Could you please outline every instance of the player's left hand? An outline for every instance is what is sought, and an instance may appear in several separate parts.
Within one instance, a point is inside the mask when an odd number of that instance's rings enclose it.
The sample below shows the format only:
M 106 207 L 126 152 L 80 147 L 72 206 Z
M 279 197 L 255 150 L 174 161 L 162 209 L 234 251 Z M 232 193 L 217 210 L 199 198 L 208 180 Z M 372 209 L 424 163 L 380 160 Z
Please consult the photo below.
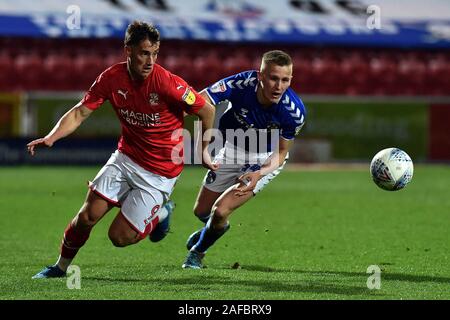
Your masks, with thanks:
M 219 167 L 219 165 L 212 162 L 209 152 L 206 150 L 204 150 L 202 154 L 202 166 L 206 168 L 213 171 L 217 170 Z
M 28 152 L 31 156 L 34 156 L 36 151 L 34 150 L 38 147 L 44 146 L 48 147 L 52 147 L 53 143 L 53 141 L 51 141 L 49 137 L 43 137 L 45 138 L 41 138 L 34 140 L 27 144 L 27 148 Z
M 256 186 L 257 183 L 261 176 L 260 170 L 257 170 L 257 171 L 245 173 L 237 179 L 242 183 L 234 190 L 236 190 L 235 195 L 238 196 L 242 196 L 248 193 L 249 192 L 253 191 Z

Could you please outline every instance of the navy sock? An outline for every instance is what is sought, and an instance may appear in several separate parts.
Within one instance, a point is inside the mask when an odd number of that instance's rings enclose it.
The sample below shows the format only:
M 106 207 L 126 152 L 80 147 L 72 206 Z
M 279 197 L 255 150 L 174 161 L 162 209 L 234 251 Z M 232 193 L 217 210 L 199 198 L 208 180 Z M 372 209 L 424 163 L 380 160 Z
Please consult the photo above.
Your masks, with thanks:
M 206 225 L 202 230 L 200 237 L 200 238 L 197 242 L 192 248 L 191 250 L 194 250 L 201 253 L 205 253 L 208 249 L 210 247 L 215 243 L 215 241 L 225 234 L 225 232 L 229 230 L 230 226 L 229 222 L 223 229 L 218 230 L 211 227 L 211 218 Z

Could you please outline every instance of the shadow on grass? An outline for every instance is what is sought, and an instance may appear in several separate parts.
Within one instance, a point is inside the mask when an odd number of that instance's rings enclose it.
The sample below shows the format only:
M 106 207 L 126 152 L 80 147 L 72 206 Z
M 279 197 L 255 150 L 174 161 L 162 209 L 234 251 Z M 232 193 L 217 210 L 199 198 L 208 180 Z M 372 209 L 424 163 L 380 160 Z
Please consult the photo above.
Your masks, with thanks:
M 349 296 L 358 295 L 362 295 L 382 297 L 382 294 L 371 292 L 364 286 L 351 286 L 339 284 L 325 283 L 322 281 L 303 280 L 299 281 L 265 280 L 253 280 L 239 279 L 221 276 L 212 276 L 206 275 L 202 272 L 189 277 L 185 277 L 168 279 L 166 278 L 162 279 L 156 278 L 152 279 L 126 278 L 120 278 L 92 277 L 86 276 L 82 279 L 106 282 L 123 282 L 127 283 L 132 282 L 147 283 L 153 287 L 161 287 L 168 291 L 173 291 L 174 289 L 169 287 L 174 286 L 176 290 L 180 290 L 179 286 L 186 286 L 193 290 L 192 287 L 197 291 L 202 290 L 209 290 L 214 291 L 218 290 L 218 286 L 249 287 L 245 291 L 251 292 L 272 293 L 286 292 L 296 293 L 331 294 Z
M 227 272 L 222 275 L 209 274 L 209 269 L 200 270 L 185 270 L 182 274 L 178 267 L 169 265 L 161 267 L 161 271 L 168 272 L 179 271 L 169 278 L 165 277 L 161 278 L 156 271 L 154 277 L 129 276 L 125 273 L 107 276 L 84 276 L 83 279 L 97 281 L 104 283 L 138 283 L 158 288 L 164 291 L 180 291 L 180 286 L 190 290 L 208 290 L 212 291 L 223 290 L 223 286 L 233 288 L 238 291 L 269 293 L 276 293 L 283 292 L 290 293 L 331 294 L 344 296 L 359 296 L 377 298 L 385 296 L 383 292 L 376 290 L 367 290 L 366 281 L 370 274 L 363 272 L 355 272 L 331 270 L 305 270 L 294 268 L 275 268 L 258 265 L 242 265 L 237 271 L 225 266 L 216 266 L 210 270 L 214 272 Z M 420 283 L 427 282 L 439 284 L 450 284 L 450 278 L 448 277 L 382 272 L 382 281 L 398 281 L 414 283 Z M 260 272 L 260 275 L 253 274 L 249 276 L 249 272 Z M 292 274 L 298 274 L 298 279 L 293 278 Z M 283 281 L 283 274 L 287 275 Z M 347 278 L 355 278 L 349 281 Z
M 242 270 L 265 272 L 272 273 L 289 273 L 312 274 L 321 275 L 325 276 L 330 275 L 340 275 L 350 277 L 358 277 L 367 278 L 370 274 L 363 272 L 330 271 L 314 271 L 310 270 L 288 269 L 280 269 L 263 266 L 251 265 L 246 265 L 242 266 Z M 381 275 L 383 280 L 403 281 L 408 282 L 431 282 L 441 284 L 446 284 L 450 283 L 450 278 L 448 277 L 431 276 L 421 275 L 416 275 L 396 273 L 382 272 Z

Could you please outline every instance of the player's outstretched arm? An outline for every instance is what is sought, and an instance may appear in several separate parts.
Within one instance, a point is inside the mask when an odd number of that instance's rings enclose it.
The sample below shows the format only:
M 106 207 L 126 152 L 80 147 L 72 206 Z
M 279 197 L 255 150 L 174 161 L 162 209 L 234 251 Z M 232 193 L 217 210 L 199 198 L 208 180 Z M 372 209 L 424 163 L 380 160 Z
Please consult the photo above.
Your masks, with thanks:
M 275 170 L 282 165 L 290 148 L 291 148 L 295 140 L 287 140 L 280 137 L 279 141 L 279 145 L 278 152 L 276 151 L 268 158 L 262 166 L 260 170 L 253 172 L 249 172 L 241 176 L 238 180 L 242 182 L 240 186 L 236 190 L 235 195 L 240 196 L 244 195 L 248 192 L 252 191 L 255 187 L 259 179 Z
M 34 156 L 36 148 L 41 146 L 50 147 L 58 140 L 70 134 L 77 129 L 80 125 L 93 111 L 80 103 L 79 103 L 62 116 L 55 126 L 45 137 L 34 140 L 26 145 L 29 153 Z
M 215 109 L 211 103 L 209 98 L 205 98 L 205 105 L 201 108 L 197 114 L 201 121 L 202 125 L 202 165 L 206 168 L 214 171 L 218 169 L 218 164 L 213 164 L 210 155 L 208 151 L 208 146 L 211 140 L 211 133 L 214 122 L 215 113 Z

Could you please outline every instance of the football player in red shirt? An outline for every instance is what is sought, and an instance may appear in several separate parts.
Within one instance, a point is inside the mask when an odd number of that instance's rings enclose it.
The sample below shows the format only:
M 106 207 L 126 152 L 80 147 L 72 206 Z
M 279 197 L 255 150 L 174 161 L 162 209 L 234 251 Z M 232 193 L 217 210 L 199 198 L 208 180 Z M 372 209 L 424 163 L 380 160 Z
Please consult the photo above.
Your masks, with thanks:
M 183 137 L 179 135 L 174 139 L 174 131 L 183 128 L 183 112 L 196 115 L 201 119 L 203 132 L 211 128 L 214 120 L 214 107 L 210 104 L 181 78 L 171 73 L 156 63 L 160 45 L 159 32 L 155 27 L 143 22 L 135 21 L 127 27 L 124 44 L 127 61 L 113 65 L 101 73 L 81 101 L 65 114 L 45 137 L 30 142 L 27 146 L 29 154 L 34 155 L 37 147 L 43 146 L 50 147 L 58 140 L 72 133 L 96 109 L 102 105 L 105 100 L 109 100 L 120 121 L 122 131 L 118 144 L 118 148 L 90 184 L 86 199 L 79 212 L 68 225 L 64 233 L 59 257 L 55 265 L 46 267 L 32 278 L 64 277 L 68 267 L 81 247 L 85 244 L 94 225 L 115 205 L 121 209 L 110 226 L 108 236 L 115 246 L 122 247 L 136 243 L 150 234 L 150 239 L 155 242 L 161 240 L 168 232 L 168 223 L 172 207 L 168 202 L 177 178 L 182 170 L 183 162 L 173 158 L 173 153 L 182 156 L 182 150 L 178 150 L 182 142 Z M 208 137 L 203 142 L 203 165 L 212 170 L 216 169 L 207 151 Z

